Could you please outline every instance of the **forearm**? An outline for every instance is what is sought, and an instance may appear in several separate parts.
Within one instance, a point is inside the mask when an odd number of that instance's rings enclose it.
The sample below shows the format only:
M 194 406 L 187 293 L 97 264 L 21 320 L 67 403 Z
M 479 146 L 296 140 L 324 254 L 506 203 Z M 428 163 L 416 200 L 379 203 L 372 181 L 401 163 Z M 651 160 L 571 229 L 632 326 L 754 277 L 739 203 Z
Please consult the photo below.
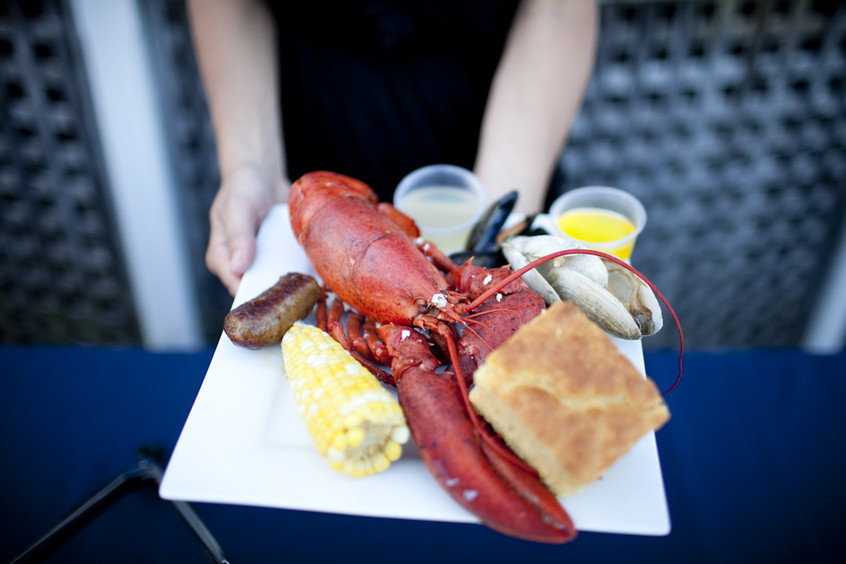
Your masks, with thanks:
M 491 202 L 514 188 L 520 191 L 517 210 L 526 213 L 541 212 L 549 182 L 567 138 L 572 123 L 580 109 L 585 89 L 593 68 L 598 22 L 597 6 L 595 0 L 526 0 L 519 8 L 498 69 L 495 75 L 484 116 L 475 170 L 486 186 Z
M 246 168 L 258 171 L 266 183 L 277 190 L 277 197 L 283 197 L 287 187 L 278 93 L 278 77 L 275 24 L 266 5 L 259 0 L 189 0 L 188 5 L 195 50 L 204 84 L 217 144 L 219 165 L 224 178 Z

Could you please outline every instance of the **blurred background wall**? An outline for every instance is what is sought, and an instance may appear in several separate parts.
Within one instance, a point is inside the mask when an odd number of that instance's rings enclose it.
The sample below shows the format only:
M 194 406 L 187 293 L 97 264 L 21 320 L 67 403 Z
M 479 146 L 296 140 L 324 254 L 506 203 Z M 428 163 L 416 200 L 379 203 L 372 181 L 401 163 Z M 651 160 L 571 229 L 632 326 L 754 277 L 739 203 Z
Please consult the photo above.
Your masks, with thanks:
M 596 69 L 561 162 L 555 192 L 590 184 L 614 185 L 641 198 L 650 216 L 631 261 L 657 285 L 678 311 L 689 347 L 710 349 L 791 346 L 827 351 L 843 348 L 846 314 L 846 7 L 839 1 L 691 0 L 670 2 L 602 1 L 600 42 Z M 0 343 L 142 344 L 155 349 L 193 348 L 216 343 L 232 299 L 204 266 L 209 207 L 219 182 L 213 137 L 191 46 L 183 0 L 0 0 Z M 668 319 L 664 331 L 643 341 L 646 349 L 677 348 L 679 339 Z

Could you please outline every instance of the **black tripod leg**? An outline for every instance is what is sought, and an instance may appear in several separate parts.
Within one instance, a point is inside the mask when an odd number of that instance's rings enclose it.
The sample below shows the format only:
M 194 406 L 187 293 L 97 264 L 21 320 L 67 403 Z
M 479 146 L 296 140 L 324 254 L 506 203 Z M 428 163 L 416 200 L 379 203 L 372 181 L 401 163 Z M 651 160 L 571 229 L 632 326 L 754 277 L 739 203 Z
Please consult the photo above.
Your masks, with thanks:
M 219 544 L 203 522 L 188 503 L 179 501 L 171 501 L 171 503 L 202 546 L 208 557 L 214 562 L 218 564 L 229 564 Z
M 217 564 L 229 564 L 219 544 L 189 503 L 181 501 L 170 501 L 169 503 L 175 508 L 186 525 L 192 532 L 210 559 Z M 160 485 L 163 474 L 162 470 L 152 454 L 145 454 L 143 450 L 140 455 L 140 467 L 146 469 L 146 475 L 154 481 L 156 485 Z
M 119 475 L 73 510 L 56 525 L 13 560 L 9 564 L 21 564 L 40 560 L 58 547 L 90 521 L 102 510 L 132 486 L 148 484 L 157 488 L 161 481 L 163 473 L 158 461 L 161 455 L 160 449 L 144 447 L 139 452 L 139 464 L 137 468 Z M 187 502 L 170 502 L 201 545 L 207 556 L 217 564 L 229 564 L 220 546 L 200 518 Z
M 33 561 L 54 550 L 90 521 L 93 517 L 109 503 L 119 496 L 128 484 L 143 477 L 147 472 L 139 468 L 118 476 L 105 486 L 96 492 L 66 516 L 55 526 L 13 560 L 11 564 L 15 564 Z

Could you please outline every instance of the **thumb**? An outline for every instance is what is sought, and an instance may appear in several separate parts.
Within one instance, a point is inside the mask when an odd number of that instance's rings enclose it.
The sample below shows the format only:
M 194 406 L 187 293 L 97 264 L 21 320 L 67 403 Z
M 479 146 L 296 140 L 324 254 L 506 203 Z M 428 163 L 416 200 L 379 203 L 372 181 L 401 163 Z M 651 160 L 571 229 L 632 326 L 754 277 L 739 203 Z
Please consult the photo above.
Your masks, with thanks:
M 238 210 L 234 213 L 229 214 L 225 228 L 229 254 L 230 269 L 232 273 L 239 277 L 243 275 L 254 261 L 256 250 L 256 235 L 262 219 L 254 210 L 249 209 L 249 205 L 244 207 L 248 209 Z

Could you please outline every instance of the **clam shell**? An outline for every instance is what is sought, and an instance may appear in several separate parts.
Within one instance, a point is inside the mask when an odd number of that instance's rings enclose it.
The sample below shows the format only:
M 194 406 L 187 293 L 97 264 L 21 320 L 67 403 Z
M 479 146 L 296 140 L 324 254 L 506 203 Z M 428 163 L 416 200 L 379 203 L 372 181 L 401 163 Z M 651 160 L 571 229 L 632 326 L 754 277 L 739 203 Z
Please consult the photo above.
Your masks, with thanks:
M 540 235 L 536 236 L 517 236 L 503 242 L 503 248 L 507 244 L 524 255 L 528 259 L 526 263 L 558 251 L 585 248 L 570 240 L 552 235 Z M 607 287 L 608 281 L 608 272 L 601 258 L 591 255 L 570 255 L 554 259 L 538 268 L 544 276 L 549 271 L 559 268 L 567 268 L 577 272 L 590 279 L 602 287 Z
M 609 276 L 608 290 L 622 303 L 625 308 L 637 321 L 643 336 L 648 336 L 656 333 L 663 327 L 663 318 L 660 303 L 652 290 L 646 283 L 633 273 L 613 261 L 604 260 Z
M 604 287 L 608 282 L 608 271 L 600 258 L 590 255 L 570 255 L 554 259 L 524 274 L 522 278 L 536 292 L 543 297 L 547 305 L 563 300 L 572 301 L 592 320 L 609 334 L 625 339 L 639 339 L 642 335 L 637 323 L 621 302 Z M 567 240 L 553 236 L 540 236 L 528 237 L 520 236 L 503 241 L 502 250 L 514 270 L 521 268 L 536 259 L 560 250 L 582 248 Z

